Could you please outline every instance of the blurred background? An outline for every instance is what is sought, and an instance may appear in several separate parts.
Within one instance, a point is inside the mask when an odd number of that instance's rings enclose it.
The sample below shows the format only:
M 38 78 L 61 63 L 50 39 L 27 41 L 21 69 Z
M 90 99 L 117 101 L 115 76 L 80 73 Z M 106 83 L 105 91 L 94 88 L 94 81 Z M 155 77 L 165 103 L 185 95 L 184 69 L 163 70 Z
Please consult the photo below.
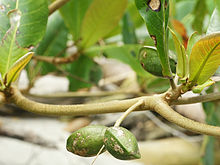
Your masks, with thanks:
M 121 18 L 109 32 L 99 38 L 97 42 L 88 46 L 84 52 L 73 62 L 59 65 L 50 63 L 33 58 L 27 67 L 23 70 L 17 83 L 19 88 L 25 96 L 36 101 L 51 104 L 82 104 L 125 99 L 165 92 L 169 87 L 169 81 L 152 75 L 143 70 L 137 59 L 139 49 L 144 45 L 154 46 L 154 42 L 149 35 L 145 25 L 136 8 L 134 0 L 128 0 Z M 83 158 L 69 153 L 65 147 L 66 140 L 71 133 L 78 129 L 91 124 L 98 124 L 112 126 L 122 113 L 84 116 L 70 116 L 54 117 L 37 115 L 22 110 L 13 105 L 9 104 L 0 106 L 0 165 L 85 165 L 90 164 L 94 158 Z M 142 112 L 133 112 L 123 121 L 122 126 L 130 130 L 138 140 L 142 158 L 134 161 L 119 161 L 107 153 L 100 155 L 95 164 L 100 165 L 106 164 L 129 165 L 220 165 L 220 138 L 205 136 L 193 133 L 168 122 L 156 113 L 148 111 Z M 86 0 L 70 0 L 67 4 L 50 16 L 48 20 L 46 35 L 34 50 L 35 56 L 56 57 L 68 57 L 80 50 L 80 35 L 76 36 L 83 25 L 78 25 L 74 19 L 82 23 L 90 9 L 89 4 L 84 13 L 84 17 L 74 17 L 74 13 L 80 15 L 81 9 L 85 6 Z M 220 6 L 218 0 L 170 0 L 170 21 L 169 25 L 175 32 L 186 48 L 189 37 L 196 31 L 195 41 L 205 34 L 211 22 L 220 23 L 220 17 L 216 8 Z M 220 101 L 174 106 L 175 110 L 187 117 L 197 121 L 220 126 Z M 210 87 L 205 89 L 199 94 L 188 92 L 182 97 L 188 97 L 220 91 L 220 83 L 216 83 Z M 171 35 L 169 41 L 169 47 L 171 54 L 175 54 L 174 44 Z M 215 74 L 215 79 L 219 81 L 220 69 Z M 86 1 L 92 4 L 92 0 Z

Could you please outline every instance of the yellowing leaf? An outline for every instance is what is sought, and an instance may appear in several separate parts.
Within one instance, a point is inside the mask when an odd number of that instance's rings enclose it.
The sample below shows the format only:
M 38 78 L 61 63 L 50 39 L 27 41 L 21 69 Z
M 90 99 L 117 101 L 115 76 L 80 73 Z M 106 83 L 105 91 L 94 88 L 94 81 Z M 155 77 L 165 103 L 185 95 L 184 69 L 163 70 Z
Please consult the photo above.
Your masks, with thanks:
M 184 46 L 182 45 L 174 32 L 170 29 L 170 31 L 172 35 L 174 42 L 175 47 L 178 61 L 177 64 L 177 74 L 180 78 L 184 78 L 184 77 L 188 76 L 188 60 L 185 50 Z
M 13 65 L 9 70 L 7 74 L 7 85 L 8 85 L 12 82 L 16 80 L 20 72 L 27 64 L 31 59 L 34 53 L 32 52 L 30 52 L 26 54 L 16 61 Z
M 215 72 L 220 64 L 220 33 L 214 33 L 204 37 L 197 42 L 192 49 L 191 56 L 190 54 L 189 69 L 189 81 L 191 81 L 193 85 L 198 84 L 200 85 L 206 82 Z

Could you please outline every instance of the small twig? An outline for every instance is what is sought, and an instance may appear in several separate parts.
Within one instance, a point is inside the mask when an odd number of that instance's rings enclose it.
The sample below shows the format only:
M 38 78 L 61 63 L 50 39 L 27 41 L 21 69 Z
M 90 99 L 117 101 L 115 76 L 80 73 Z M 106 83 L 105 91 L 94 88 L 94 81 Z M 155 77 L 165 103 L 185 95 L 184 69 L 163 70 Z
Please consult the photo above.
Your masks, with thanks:
M 49 7 L 49 15 L 50 15 L 58 9 L 60 8 L 68 2 L 70 0 L 57 0 L 53 2 Z
M 172 105 L 179 105 L 188 104 L 192 104 L 202 102 L 206 102 L 210 101 L 219 100 L 220 98 L 220 92 L 218 93 L 213 93 L 205 95 L 190 97 L 180 98 L 177 100 L 172 101 L 171 104 Z
M 102 151 L 105 147 L 105 145 L 103 145 L 99 151 L 94 159 L 91 164 L 91 165 L 95 165 L 94 164 L 98 157 L 101 153 Z
M 70 63 L 76 60 L 76 58 L 77 60 L 80 54 L 80 52 L 77 52 L 67 57 L 55 57 L 41 56 L 37 55 L 39 56 L 33 56 L 33 59 L 40 61 L 49 63 L 54 64 L 65 64 Z
M 133 111 L 138 108 L 138 107 L 144 103 L 144 100 L 140 99 L 138 102 L 131 106 L 128 110 L 124 112 L 122 116 L 116 121 L 114 126 L 116 126 L 114 127 L 120 126 L 120 125 L 125 118 Z

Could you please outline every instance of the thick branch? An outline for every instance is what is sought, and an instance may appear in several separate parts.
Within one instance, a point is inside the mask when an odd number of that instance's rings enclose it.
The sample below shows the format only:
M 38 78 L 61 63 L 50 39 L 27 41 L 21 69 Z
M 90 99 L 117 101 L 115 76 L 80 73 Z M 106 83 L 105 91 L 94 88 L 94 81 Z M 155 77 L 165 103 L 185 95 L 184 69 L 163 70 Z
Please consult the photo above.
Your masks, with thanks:
M 177 100 L 172 101 L 171 104 L 174 105 L 190 104 L 202 102 L 205 102 L 219 100 L 220 98 L 220 93 L 213 93 L 205 95 L 191 97 L 181 98 Z
M 57 0 L 53 2 L 49 7 L 49 15 L 50 15 L 58 9 L 60 8 L 68 2 L 70 0 Z
M 94 114 L 109 113 L 122 112 L 131 107 L 137 104 L 138 101 L 143 100 L 144 102 L 142 106 L 142 101 L 138 110 L 154 110 L 169 121 L 189 130 L 199 133 L 209 135 L 216 136 L 220 137 L 220 127 L 217 127 L 197 122 L 187 118 L 174 111 L 168 104 L 165 100 L 166 100 L 163 95 L 159 95 L 139 97 L 138 98 L 119 101 L 114 101 L 102 103 L 87 104 L 73 105 L 54 105 L 38 103 L 30 100 L 24 97 L 17 88 L 11 86 L 9 93 L 8 92 L 10 102 L 15 104 L 19 107 L 27 111 L 41 114 L 52 115 L 87 115 Z
M 40 114 L 53 115 L 86 115 L 95 114 L 108 113 L 123 112 L 133 105 L 141 99 L 145 99 L 145 102 L 149 102 L 150 103 L 145 105 L 147 106 L 141 107 L 137 110 L 150 109 L 151 109 L 150 104 L 152 102 L 153 98 L 152 96 L 138 97 L 140 98 L 131 99 L 120 101 L 113 101 L 102 103 L 87 104 L 71 105 L 54 105 L 38 103 L 34 101 L 28 99 L 23 96 L 17 88 L 13 87 L 11 87 L 11 95 L 9 99 L 10 102 L 15 104 L 19 107 L 27 111 Z
M 67 57 L 56 57 L 40 56 L 33 56 L 33 59 L 37 59 L 36 60 L 45 62 L 53 64 L 63 64 L 70 63 L 76 60 L 79 56 L 79 52 L 75 53 Z
M 213 126 L 202 123 L 197 122 L 187 118 L 174 111 L 166 102 L 161 99 L 156 99 L 158 100 L 154 100 L 157 102 L 155 108 L 154 106 L 154 110 L 166 119 L 171 122 L 174 123 L 179 126 L 192 131 L 195 132 L 199 133 L 213 136 L 217 136 L 220 137 L 220 127 Z

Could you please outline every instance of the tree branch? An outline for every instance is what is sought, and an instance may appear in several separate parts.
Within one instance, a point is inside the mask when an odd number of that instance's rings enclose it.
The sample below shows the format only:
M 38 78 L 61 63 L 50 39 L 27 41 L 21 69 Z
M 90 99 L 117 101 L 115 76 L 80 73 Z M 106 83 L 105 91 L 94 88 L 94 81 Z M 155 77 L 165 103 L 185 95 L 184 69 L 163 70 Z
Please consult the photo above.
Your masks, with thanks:
M 161 99 L 155 99 L 156 103 L 156 105 L 154 108 L 154 110 L 166 119 L 171 122 L 174 123 L 179 126 L 189 130 L 195 132 L 208 135 L 220 137 L 220 127 L 213 126 L 202 123 L 197 122 L 187 118 L 181 115 L 172 109 L 166 102 Z
M 213 93 L 205 95 L 191 97 L 181 98 L 177 100 L 172 101 L 171 104 L 171 105 L 175 105 L 190 104 L 202 102 L 205 102 L 219 100 L 220 98 L 220 92 L 218 93 Z
M 173 110 L 168 104 L 165 100 L 164 95 L 160 95 L 148 96 L 141 97 L 119 101 L 113 101 L 101 103 L 88 104 L 70 105 L 54 105 L 38 103 L 30 100 L 24 97 L 17 88 L 12 86 L 6 93 L 9 99 L 8 101 L 15 104 L 19 107 L 27 111 L 41 114 L 52 115 L 86 115 L 95 114 L 108 113 L 123 112 L 133 106 L 139 106 L 138 110 L 154 110 L 169 121 L 189 130 L 195 132 L 208 135 L 220 137 L 220 127 L 217 127 L 194 121 L 183 116 Z M 143 100 L 143 105 L 142 103 L 140 100 Z
M 145 102 L 149 102 L 150 103 L 145 106 L 141 107 L 137 110 L 151 109 L 150 105 L 153 99 L 154 99 L 153 96 L 146 96 L 133 99 L 124 100 L 120 101 L 113 101 L 101 103 L 88 104 L 68 105 L 55 105 L 39 103 L 28 99 L 24 97 L 16 87 L 11 87 L 10 95 L 9 100 L 10 102 L 15 104 L 19 107 L 27 111 L 40 114 L 51 115 L 73 115 L 77 116 L 82 115 L 99 114 L 104 113 L 108 113 L 123 112 L 133 105 L 141 99 L 145 99 Z
M 53 2 L 49 7 L 49 15 L 50 15 L 58 9 L 60 8 L 68 2 L 70 0 L 57 0 Z
M 77 52 L 67 57 L 55 57 L 41 56 L 37 55 L 39 56 L 33 56 L 33 59 L 40 61 L 41 61 L 53 64 L 63 64 L 70 63 L 74 61 L 79 57 L 80 53 L 81 52 Z

